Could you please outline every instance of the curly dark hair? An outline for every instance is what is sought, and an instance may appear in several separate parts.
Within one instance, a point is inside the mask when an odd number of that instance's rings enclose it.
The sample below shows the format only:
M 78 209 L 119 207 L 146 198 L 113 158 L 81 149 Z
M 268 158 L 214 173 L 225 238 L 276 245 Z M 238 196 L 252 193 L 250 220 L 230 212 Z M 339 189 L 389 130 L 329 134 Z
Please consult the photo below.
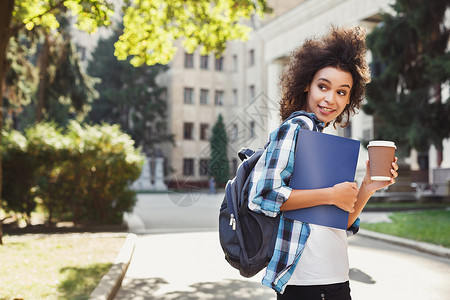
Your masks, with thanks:
M 365 32 L 362 28 L 358 27 L 346 28 L 339 28 L 332 26 L 330 32 L 320 39 L 307 39 L 302 46 L 294 50 L 289 61 L 281 74 L 280 78 L 281 96 L 279 113 L 283 121 L 295 111 L 301 110 L 306 108 L 306 94 L 305 89 L 309 86 L 316 72 L 326 67 L 335 67 L 343 71 L 351 72 L 353 80 L 353 86 L 350 95 L 350 101 L 344 109 L 343 113 L 334 120 L 334 128 L 338 123 L 342 128 L 349 124 L 349 117 L 359 109 L 365 93 L 365 85 L 370 82 L 370 71 L 365 58 L 366 53 Z

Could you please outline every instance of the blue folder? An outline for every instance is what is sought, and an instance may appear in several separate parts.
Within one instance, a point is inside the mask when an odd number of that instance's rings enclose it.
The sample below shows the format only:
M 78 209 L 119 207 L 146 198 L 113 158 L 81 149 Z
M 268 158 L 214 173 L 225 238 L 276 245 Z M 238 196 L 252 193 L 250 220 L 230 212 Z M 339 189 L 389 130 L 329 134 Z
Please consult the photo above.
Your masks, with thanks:
M 312 131 L 300 129 L 298 136 L 294 161 L 294 168 L 290 183 L 290 187 L 294 189 L 317 189 L 331 187 L 335 185 L 346 181 L 350 182 L 354 182 L 360 146 L 360 142 L 355 140 L 338 136 Z M 320 205 L 312 207 L 284 212 L 286 218 L 293 219 L 309 223 L 341 229 L 347 229 L 349 213 L 333 205 Z

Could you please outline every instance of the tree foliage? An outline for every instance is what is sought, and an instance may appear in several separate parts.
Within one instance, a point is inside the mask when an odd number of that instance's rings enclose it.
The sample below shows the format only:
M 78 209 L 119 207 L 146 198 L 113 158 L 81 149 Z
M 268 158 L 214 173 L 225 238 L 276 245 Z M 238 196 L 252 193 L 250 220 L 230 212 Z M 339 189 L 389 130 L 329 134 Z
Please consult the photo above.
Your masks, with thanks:
M 110 25 L 110 17 L 113 15 L 114 9 L 112 1 L 106 0 L 47 0 L 43 1 L 27 0 L 7 0 L 14 2 L 11 27 L 14 31 L 24 26 L 30 31 L 36 26 L 40 26 L 49 29 L 56 29 L 60 25 L 57 19 L 58 14 L 62 12 L 70 11 L 72 15 L 76 17 L 76 27 L 87 32 L 95 32 L 99 26 L 106 26 Z
M 81 62 L 72 41 L 68 21 L 66 16 L 62 16 L 63 23 L 60 21 L 61 26 L 57 34 L 44 33 L 44 39 L 43 44 L 39 52 L 40 60 L 39 66 L 40 70 L 40 82 L 36 108 L 36 121 L 56 122 L 59 125 L 66 125 L 70 119 L 77 119 L 82 121 L 90 109 L 91 103 L 98 97 L 98 93 L 94 88 L 95 79 L 85 74 L 81 66 Z
M 217 184 L 222 185 L 228 181 L 229 177 L 229 164 L 227 156 L 228 139 L 223 118 L 221 114 L 219 114 L 218 118 L 212 129 L 212 133 L 210 141 L 210 146 L 211 154 L 209 166 L 210 173 L 214 177 Z
M 256 13 L 261 16 L 266 12 L 270 11 L 265 0 L 134 0 L 126 7 L 123 21 L 125 29 L 116 44 L 116 55 L 121 61 L 131 56 L 131 63 L 136 66 L 144 64 L 152 65 L 158 63 L 167 65 L 176 53 L 176 41 L 180 39 L 183 47 L 191 54 L 199 46 L 202 54 L 206 54 L 215 51 L 220 53 L 225 49 L 227 41 L 238 39 L 247 39 L 251 28 L 238 21 L 249 18 Z
M 36 66 L 34 65 L 36 53 L 36 43 L 31 42 L 32 37 L 30 33 L 26 31 L 22 31 L 18 34 L 11 38 L 7 55 L 7 60 L 9 67 L 5 77 L 4 84 L 5 107 L 7 116 L 6 125 L 9 128 L 17 128 L 18 125 L 16 121 L 17 115 L 21 114 L 23 118 L 26 114 L 24 108 L 35 101 L 38 83 L 38 79 L 39 75 Z
M 440 87 L 450 79 L 450 55 L 448 51 L 448 45 L 450 30 L 445 25 L 445 13 L 450 7 L 450 2 L 443 0 L 430 1 L 410 0 L 397 0 L 393 6 L 394 14 L 382 14 L 382 24 L 375 29 L 368 37 L 368 45 L 373 55 L 373 78 L 367 89 L 368 102 L 364 109 L 367 113 L 375 115 L 375 139 L 393 139 L 407 154 L 413 148 L 421 152 L 426 152 L 431 144 L 435 145 L 438 150 L 442 150 L 442 140 L 450 136 L 450 100 L 444 98 Z
M 149 155 L 154 151 L 154 145 L 172 139 L 171 135 L 166 132 L 166 103 L 163 97 L 164 88 L 157 85 L 156 76 L 168 67 L 161 65 L 134 67 L 127 61 L 118 61 L 114 54 L 114 43 L 122 32 L 118 30 L 108 38 L 98 40 L 98 44 L 93 53 L 87 69 L 89 74 L 101 80 L 94 86 L 101 96 L 94 102 L 88 120 L 98 124 L 104 122 L 112 124 L 120 124 L 122 130 L 131 135 L 138 145 L 142 147 L 143 151 Z

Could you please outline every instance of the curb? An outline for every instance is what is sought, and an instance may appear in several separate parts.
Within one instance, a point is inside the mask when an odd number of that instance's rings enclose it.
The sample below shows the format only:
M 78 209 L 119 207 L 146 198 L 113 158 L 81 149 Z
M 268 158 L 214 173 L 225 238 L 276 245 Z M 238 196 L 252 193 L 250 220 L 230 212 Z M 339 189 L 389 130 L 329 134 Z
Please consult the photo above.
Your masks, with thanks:
M 358 233 L 359 234 L 366 237 L 378 240 L 382 240 L 394 244 L 406 247 L 430 254 L 446 258 L 450 258 L 450 248 L 445 247 L 423 242 L 416 241 L 404 238 L 394 236 L 386 234 L 376 232 L 363 229 L 360 229 Z
M 102 278 L 100 282 L 94 290 L 90 295 L 89 300 L 113 300 L 121 285 L 123 279 L 130 263 L 134 251 L 137 238 L 136 234 L 128 234 L 126 239 L 112 266 L 106 274 Z

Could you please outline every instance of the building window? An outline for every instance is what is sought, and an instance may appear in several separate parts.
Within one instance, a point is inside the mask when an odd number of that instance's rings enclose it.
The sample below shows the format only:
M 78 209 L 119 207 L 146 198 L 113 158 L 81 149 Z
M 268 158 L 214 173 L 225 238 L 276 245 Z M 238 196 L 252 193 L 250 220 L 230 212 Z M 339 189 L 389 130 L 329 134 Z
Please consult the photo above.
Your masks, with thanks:
M 208 140 L 208 133 L 209 125 L 207 124 L 200 124 L 200 140 Z
M 238 57 L 237 55 L 233 55 L 233 72 L 237 72 L 238 70 Z
M 224 92 L 222 91 L 216 91 L 215 94 L 215 105 L 222 106 L 224 105 Z
M 233 101 L 233 105 L 238 105 L 238 93 L 237 89 L 233 89 L 232 93 Z
M 249 137 L 251 138 L 254 138 L 255 136 L 255 123 L 256 122 L 252 121 L 250 123 L 250 133 Z
M 194 98 L 194 93 L 193 88 L 184 88 L 184 103 L 187 104 L 193 104 Z
M 255 54 L 253 49 L 251 50 L 249 50 L 249 66 L 253 66 L 255 63 Z
M 207 70 L 209 67 L 208 62 L 209 64 L 209 56 L 207 55 L 204 55 L 200 56 L 200 68 L 203 69 Z
M 249 97 L 251 102 L 255 100 L 255 87 L 254 85 L 250 85 L 249 88 Z
M 215 70 L 219 71 L 223 71 L 223 58 L 222 56 L 220 57 L 215 59 Z
M 193 68 L 194 66 L 194 55 L 192 54 L 188 54 L 190 53 L 185 52 L 185 57 L 184 64 L 185 68 Z
M 192 140 L 193 138 L 193 128 L 194 124 L 192 123 L 184 123 L 184 134 L 183 132 L 184 139 L 188 140 Z
M 202 176 L 207 176 L 209 172 L 209 160 L 207 159 L 200 159 L 199 170 L 199 175 Z
M 208 105 L 209 101 L 209 90 L 207 89 L 201 89 L 200 92 L 200 104 L 204 105 Z
M 190 158 L 185 158 L 183 161 L 183 175 L 193 175 L 194 173 L 194 159 Z

